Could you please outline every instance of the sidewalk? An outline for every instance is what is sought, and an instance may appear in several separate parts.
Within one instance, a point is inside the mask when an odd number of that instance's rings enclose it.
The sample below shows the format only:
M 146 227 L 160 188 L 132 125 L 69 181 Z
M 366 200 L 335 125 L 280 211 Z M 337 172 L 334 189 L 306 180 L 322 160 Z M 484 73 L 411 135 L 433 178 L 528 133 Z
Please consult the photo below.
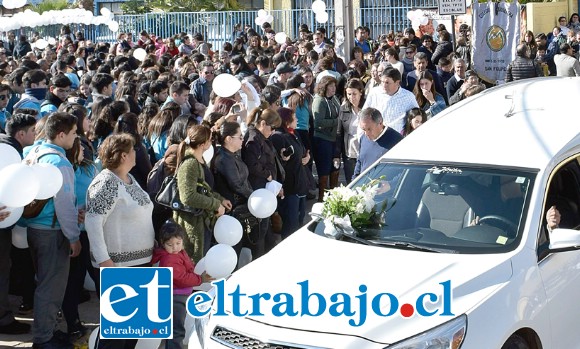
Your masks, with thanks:
M 99 303 L 95 292 L 91 292 L 91 299 L 87 302 L 80 304 L 79 307 L 80 318 L 90 330 L 86 337 L 81 339 L 78 343 L 77 347 L 82 348 L 81 344 L 84 338 L 85 343 L 88 339 L 88 336 L 93 329 L 98 326 L 99 320 Z M 21 348 L 32 347 L 32 333 L 21 335 L 0 335 L 0 348 Z M 32 325 L 33 319 L 33 314 L 25 315 L 18 315 L 18 308 L 20 304 L 20 297 L 10 296 L 10 303 L 17 320 L 27 323 Z M 59 323 L 58 329 L 66 333 L 66 322 L 63 318 Z

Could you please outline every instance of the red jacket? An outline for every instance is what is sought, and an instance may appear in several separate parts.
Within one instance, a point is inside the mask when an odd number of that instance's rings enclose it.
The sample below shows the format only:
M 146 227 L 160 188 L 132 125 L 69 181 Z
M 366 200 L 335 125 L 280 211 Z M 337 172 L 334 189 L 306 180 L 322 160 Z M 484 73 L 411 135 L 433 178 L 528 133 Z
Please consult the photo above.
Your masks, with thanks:
M 152 263 L 156 263 L 159 262 L 159 267 L 173 267 L 173 281 L 174 293 L 182 294 L 186 294 L 187 290 L 191 294 L 192 287 L 202 285 L 202 277 L 194 273 L 194 264 L 188 256 L 184 249 L 177 254 L 170 254 L 162 248 L 157 248 L 154 252 Z

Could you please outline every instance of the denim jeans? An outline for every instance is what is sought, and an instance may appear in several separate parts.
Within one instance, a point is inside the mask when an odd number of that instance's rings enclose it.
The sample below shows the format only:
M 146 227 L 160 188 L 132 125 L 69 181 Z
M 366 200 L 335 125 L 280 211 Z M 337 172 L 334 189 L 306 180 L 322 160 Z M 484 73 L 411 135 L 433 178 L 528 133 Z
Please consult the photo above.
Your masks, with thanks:
M 283 240 L 301 227 L 303 224 L 305 214 L 306 198 L 305 196 L 299 196 L 295 194 L 291 194 L 286 196 L 280 203 L 279 214 L 281 215 L 283 223 L 281 235 Z
M 27 231 L 28 235 L 28 242 L 32 256 L 36 271 L 37 281 L 37 285 L 34 298 L 34 309 L 33 338 L 33 343 L 44 343 L 52 339 L 54 329 L 57 323 L 57 313 L 62 305 L 68 278 L 70 259 L 70 243 L 63 234 L 61 230 L 42 230 L 28 227 Z
M 183 348 L 183 341 L 185 337 L 186 330 L 184 325 L 187 314 L 186 307 L 186 302 L 189 296 L 187 295 L 181 295 L 173 294 L 173 339 L 167 339 L 166 344 L 166 349 L 179 349 Z

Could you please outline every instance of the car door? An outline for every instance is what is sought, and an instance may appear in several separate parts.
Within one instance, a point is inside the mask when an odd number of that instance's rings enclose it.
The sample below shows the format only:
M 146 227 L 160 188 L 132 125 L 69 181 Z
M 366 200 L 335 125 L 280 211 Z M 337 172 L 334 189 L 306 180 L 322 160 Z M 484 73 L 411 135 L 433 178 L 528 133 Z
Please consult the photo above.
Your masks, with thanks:
M 580 317 L 580 251 L 555 252 L 545 251 L 547 243 L 539 244 L 539 251 L 545 250 L 539 254 L 539 269 L 545 288 L 549 310 L 551 326 L 553 348 L 580 348 L 580 332 L 576 326 Z M 572 228 L 576 226 L 575 219 L 580 218 L 578 208 L 580 197 L 580 168 L 577 157 L 569 159 L 556 169 L 550 179 L 547 198 L 541 219 L 543 239 L 549 241 L 549 233 L 546 227 L 546 221 L 545 214 L 552 205 L 561 210 L 562 219 L 560 223 L 560 228 Z M 575 226 L 562 226 L 566 224 Z M 558 233 L 557 229 L 552 233 Z

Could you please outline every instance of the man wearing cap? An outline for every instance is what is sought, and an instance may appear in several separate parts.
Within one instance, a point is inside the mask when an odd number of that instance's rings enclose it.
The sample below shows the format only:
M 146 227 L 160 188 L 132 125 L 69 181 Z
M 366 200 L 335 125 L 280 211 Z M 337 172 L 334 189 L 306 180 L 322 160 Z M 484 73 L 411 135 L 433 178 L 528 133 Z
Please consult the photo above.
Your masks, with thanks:
M 194 97 L 197 102 L 202 104 L 208 107 L 210 100 L 210 95 L 213 89 L 212 84 L 215 75 L 213 63 L 210 61 L 205 61 L 199 64 L 200 77 L 194 81 L 191 85 L 190 94 Z
M 277 65 L 276 70 L 277 75 L 276 81 L 272 84 L 284 90 L 286 85 L 287 80 L 294 74 L 294 68 L 287 62 L 282 62 Z
M 485 85 L 481 84 L 478 76 L 476 72 L 472 70 L 470 70 L 465 73 L 465 80 L 464 82 L 454 95 L 449 97 L 449 105 L 452 105 L 468 97 L 469 94 L 467 93 L 468 89 L 477 87 L 481 90 L 485 90 Z

